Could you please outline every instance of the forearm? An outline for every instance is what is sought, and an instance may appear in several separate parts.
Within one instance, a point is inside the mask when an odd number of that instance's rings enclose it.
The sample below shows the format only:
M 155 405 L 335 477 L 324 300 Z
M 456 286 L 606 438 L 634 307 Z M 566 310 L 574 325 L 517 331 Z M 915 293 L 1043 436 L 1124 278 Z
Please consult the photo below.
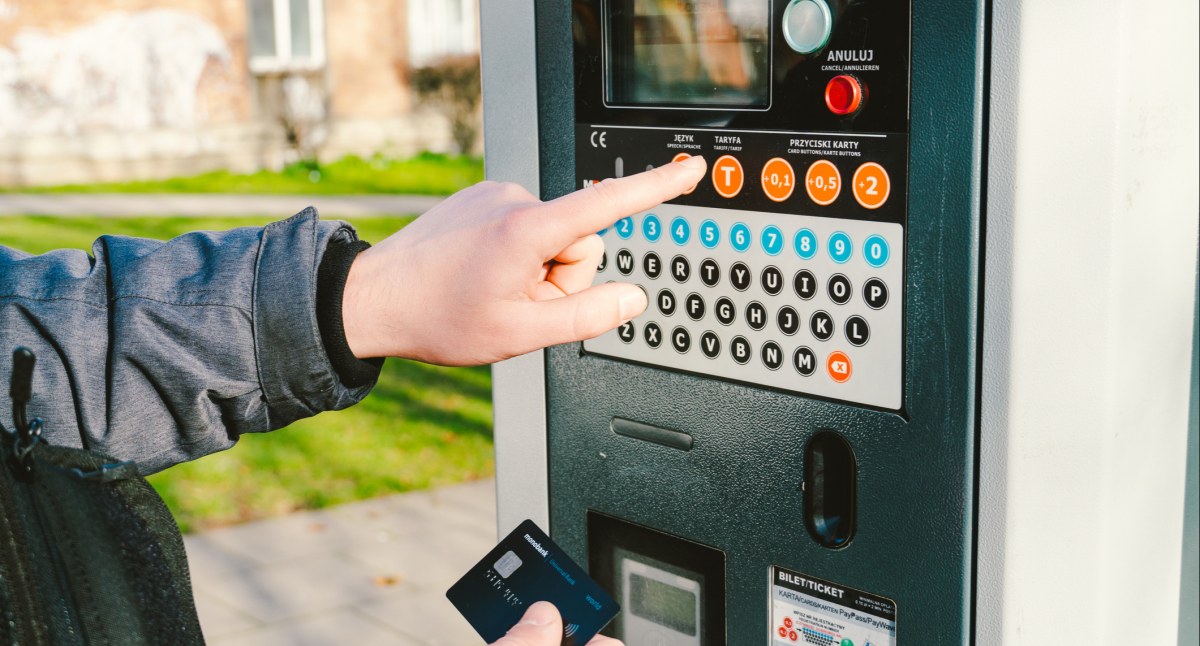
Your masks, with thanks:
M 353 241 L 353 231 L 343 224 L 318 222 L 313 210 L 265 227 L 186 235 L 168 242 L 103 237 L 93 245 L 93 259 L 80 252 L 59 251 L 34 258 L 0 248 L 0 347 L 5 355 L 16 345 L 28 345 L 39 355 L 30 412 L 46 420 L 46 438 L 55 444 L 84 447 L 137 463 L 146 473 L 230 447 L 242 433 L 269 431 L 318 412 L 343 408 L 361 399 L 374 381 L 369 367 L 348 387 L 335 371 L 324 348 L 317 316 L 318 268 L 329 244 Z M 0 414 L 7 420 L 9 403 L 0 398 Z M 8 375 L 7 361 L 0 363 L 0 375 Z

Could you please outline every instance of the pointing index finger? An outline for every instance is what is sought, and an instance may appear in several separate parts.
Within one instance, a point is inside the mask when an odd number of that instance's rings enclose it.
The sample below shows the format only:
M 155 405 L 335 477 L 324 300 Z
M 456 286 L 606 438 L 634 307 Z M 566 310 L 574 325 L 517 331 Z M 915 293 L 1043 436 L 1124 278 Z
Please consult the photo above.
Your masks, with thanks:
M 559 242 L 571 240 L 605 229 L 621 218 L 648 209 L 682 194 L 703 179 L 707 164 L 701 156 L 691 157 L 627 177 L 609 179 L 548 202 L 542 207 L 549 210 L 549 222 L 557 223 L 560 228 L 553 237 Z

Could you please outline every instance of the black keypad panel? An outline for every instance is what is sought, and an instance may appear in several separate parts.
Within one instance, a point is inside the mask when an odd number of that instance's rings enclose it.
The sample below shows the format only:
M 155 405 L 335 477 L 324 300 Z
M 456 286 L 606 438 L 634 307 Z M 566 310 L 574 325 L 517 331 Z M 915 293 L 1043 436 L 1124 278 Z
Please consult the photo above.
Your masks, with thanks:
M 900 224 L 665 205 L 602 232 L 607 247 L 595 282 L 623 281 L 638 284 L 652 297 L 647 313 L 613 331 L 584 343 L 584 351 L 675 370 L 890 409 L 901 408 L 902 360 L 903 229 Z M 650 239 L 642 222 L 651 213 L 661 222 L 686 221 L 687 226 Z

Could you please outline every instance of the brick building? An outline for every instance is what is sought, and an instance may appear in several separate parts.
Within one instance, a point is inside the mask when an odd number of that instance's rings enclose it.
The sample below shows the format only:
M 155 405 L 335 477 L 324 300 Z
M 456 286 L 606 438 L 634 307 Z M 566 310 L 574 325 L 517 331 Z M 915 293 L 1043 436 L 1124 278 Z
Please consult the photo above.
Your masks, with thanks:
M 244 170 L 279 166 L 302 155 L 317 153 L 325 159 L 378 152 L 402 155 L 424 150 L 446 150 L 451 145 L 444 117 L 417 104 L 406 80 L 410 69 L 444 56 L 478 51 L 477 0 L 0 0 L 0 187 L 176 176 L 217 168 Z

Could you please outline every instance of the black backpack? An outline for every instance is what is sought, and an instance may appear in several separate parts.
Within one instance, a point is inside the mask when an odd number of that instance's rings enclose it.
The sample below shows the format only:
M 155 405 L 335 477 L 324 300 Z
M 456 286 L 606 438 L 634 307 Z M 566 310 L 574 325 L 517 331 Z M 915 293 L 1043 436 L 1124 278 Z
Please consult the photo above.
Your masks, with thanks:
M 48 445 L 41 437 L 42 420 L 26 418 L 34 360 L 33 352 L 19 347 L 14 354 L 11 394 L 13 401 L 13 430 L 0 426 L 0 646 L 23 646 L 93 644 L 200 644 L 204 643 L 194 605 L 183 542 L 174 519 L 160 497 L 138 473 L 135 465 L 85 450 Z

